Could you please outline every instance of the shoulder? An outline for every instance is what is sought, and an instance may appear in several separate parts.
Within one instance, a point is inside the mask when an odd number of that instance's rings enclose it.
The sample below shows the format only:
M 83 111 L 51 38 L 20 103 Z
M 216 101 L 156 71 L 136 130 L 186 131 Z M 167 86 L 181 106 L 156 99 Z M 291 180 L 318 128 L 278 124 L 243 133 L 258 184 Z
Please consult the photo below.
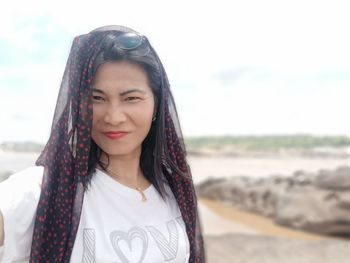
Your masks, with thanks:
M 43 175 L 44 167 L 40 166 L 32 166 L 13 174 L 6 180 L 0 183 L 0 209 L 3 219 L 4 244 L 1 248 L 0 255 L 0 262 L 12 262 L 23 259 L 29 257 L 30 251 L 30 247 L 34 226 L 36 210 L 41 192 L 41 182 Z
M 10 176 L 9 178 L 4 181 L 0 183 L 0 195 L 5 193 L 9 191 L 22 192 L 30 191 L 34 188 L 40 187 L 44 171 L 44 167 L 42 166 L 31 166 L 24 169 L 11 175 Z
M 44 170 L 44 167 L 42 166 L 31 166 L 26 168 L 11 175 L 10 176 L 7 180 L 3 181 L 6 182 L 20 180 L 24 181 L 25 182 L 30 182 L 36 179 L 37 180 L 42 178 Z
M 0 208 L 5 209 L 5 207 L 8 209 L 14 208 L 20 204 L 36 201 L 39 197 L 41 192 L 41 183 L 43 175 L 44 170 L 44 166 L 32 166 L 27 168 L 13 174 L 6 180 L 0 183 Z

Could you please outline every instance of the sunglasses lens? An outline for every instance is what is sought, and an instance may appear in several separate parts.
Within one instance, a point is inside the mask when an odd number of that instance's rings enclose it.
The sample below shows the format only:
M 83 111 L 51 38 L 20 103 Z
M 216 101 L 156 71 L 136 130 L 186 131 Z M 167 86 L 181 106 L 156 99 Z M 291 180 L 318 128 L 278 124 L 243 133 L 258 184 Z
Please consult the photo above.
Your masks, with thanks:
M 140 46 L 142 43 L 142 37 L 136 34 L 132 33 L 127 33 L 120 35 L 118 38 L 119 45 L 121 49 L 131 50 L 136 48 Z

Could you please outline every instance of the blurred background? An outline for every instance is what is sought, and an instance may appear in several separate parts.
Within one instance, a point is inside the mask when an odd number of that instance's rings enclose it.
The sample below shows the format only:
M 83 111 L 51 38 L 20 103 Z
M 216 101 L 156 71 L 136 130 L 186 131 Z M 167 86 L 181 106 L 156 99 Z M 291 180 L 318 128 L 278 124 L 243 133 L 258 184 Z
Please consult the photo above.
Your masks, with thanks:
M 327 262 L 344 262 L 346 254 L 344 243 L 348 245 L 350 230 L 350 123 L 347 116 L 350 111 L 350 37 L 348 31 L 350 23 L 350 4 L 346 1 L 281 0 L 211 1 L 46 1 L 8 1 L 2 5 L 0 20 L 0 171 L 0 181 L 34 163 L 50 134 L 51 123 L 61 80 L 73 38 L 103 25 L 116 24 L 128 26 L 146 35 L 157 51 L 167 71 L 178 110 L 198 197 L 209 262 L 248 262 Z M 292 256 L 284 250 L 293 246 L 301 253 Z

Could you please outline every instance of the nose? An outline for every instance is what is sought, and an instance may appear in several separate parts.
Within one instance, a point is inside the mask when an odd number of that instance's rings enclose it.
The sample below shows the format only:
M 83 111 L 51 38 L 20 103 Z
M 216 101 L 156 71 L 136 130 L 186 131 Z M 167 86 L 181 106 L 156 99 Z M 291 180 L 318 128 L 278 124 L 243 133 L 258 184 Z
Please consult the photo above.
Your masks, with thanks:
M 104 121 L 114 126 L 116 126 L 121 123 L 126 121 L 126 115 L 122 106 L 114 103 L 110 103 L 107 108 L 106 113 L 105 111 Z

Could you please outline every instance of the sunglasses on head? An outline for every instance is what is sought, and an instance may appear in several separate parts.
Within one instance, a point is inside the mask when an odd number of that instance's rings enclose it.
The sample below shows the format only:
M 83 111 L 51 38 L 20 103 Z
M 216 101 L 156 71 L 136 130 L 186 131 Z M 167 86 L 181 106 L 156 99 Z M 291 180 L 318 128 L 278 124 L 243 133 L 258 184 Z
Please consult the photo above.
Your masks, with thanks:
M 118 34 L 120 35 L 116 36 L 117 47 L 122 50 L 128 51 L 134 56 L 144 56 L 148 54 L 150 50 L 150 48 L 146 37 L 132 32 L 125 32 L 127 33 Z

